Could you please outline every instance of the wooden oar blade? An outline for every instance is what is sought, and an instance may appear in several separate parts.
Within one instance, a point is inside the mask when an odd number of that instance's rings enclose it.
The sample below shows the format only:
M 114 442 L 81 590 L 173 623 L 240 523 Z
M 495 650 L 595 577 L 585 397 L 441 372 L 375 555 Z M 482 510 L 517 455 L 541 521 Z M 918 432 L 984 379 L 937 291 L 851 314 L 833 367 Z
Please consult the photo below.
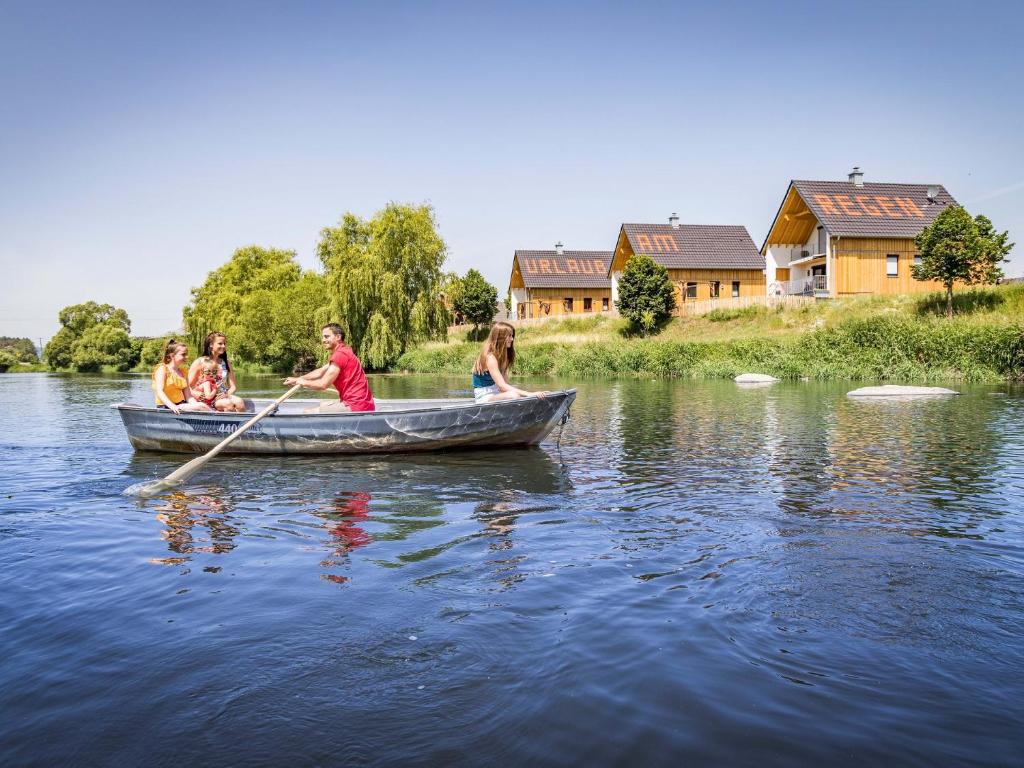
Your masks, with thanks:
M 125 489 L 121 494 L 127 496 L 134 496 L 144 498 L 151 498 L 165 491 L 178 486 L 181 483 L 171 483 L 166 478 L 158 480 L 134 484 Z

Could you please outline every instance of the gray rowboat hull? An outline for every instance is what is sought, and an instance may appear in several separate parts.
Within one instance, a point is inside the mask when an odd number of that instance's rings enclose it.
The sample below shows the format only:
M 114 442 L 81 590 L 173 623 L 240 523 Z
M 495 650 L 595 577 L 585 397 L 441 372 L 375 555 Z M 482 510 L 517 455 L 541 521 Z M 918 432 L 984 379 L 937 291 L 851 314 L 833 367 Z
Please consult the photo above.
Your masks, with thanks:
M 367 413 L 303 414 L 302 409 L 325 401 L 286 401 L 274 415 L 264 418 L 225 449 L 225 453 L 262 454 L 343 454 L 407 452 L 534 445 L 542 441 L 558 423 L 564 423 L 576 395 L 575 389 L 551 393 L 543 398 L 533 397 L 504 402 L 477 404 L 471 400 L 403 400 L 377 401 L 378 411 Z M 189 453 L 206 453 L 272 401 L 268 400 L 247 401 L 249 413 L 183 413 L 176 415 L 167 410 L 121 402 L 112 406 L 120 412 L 131 445 L 137 450 Z

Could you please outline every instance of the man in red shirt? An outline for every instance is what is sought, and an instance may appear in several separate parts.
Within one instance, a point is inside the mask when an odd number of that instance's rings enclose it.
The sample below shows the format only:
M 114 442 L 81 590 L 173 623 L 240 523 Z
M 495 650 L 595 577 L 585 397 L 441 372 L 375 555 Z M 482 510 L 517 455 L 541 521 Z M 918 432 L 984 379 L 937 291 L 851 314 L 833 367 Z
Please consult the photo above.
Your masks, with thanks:
M 326 365 L 302 376 L 285 378 L 283 383 L 288 386 L 300 385 L 305 388 L 323 391 L 333 385 L 338 390 L 339 402 L 328 402 L 304 411 L 322 413 L 356 411 L 375 411 L 375 403 L 360 362 L 350 347 L 344 344 L 344 331 L 338 324 L 332 323 L 322 327 L 322 344 L 330 353 L 330 360 Z

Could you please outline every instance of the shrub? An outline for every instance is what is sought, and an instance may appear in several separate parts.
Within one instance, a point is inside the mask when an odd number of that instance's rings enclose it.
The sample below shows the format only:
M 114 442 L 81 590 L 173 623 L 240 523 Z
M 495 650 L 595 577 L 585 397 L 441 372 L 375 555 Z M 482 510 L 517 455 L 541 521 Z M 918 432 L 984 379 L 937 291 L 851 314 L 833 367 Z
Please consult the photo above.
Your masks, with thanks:
M 636 255 L 627 263 L 619 282 L 619 298 L 615 305 L 622 316 L 629 322 L 631 330 L 638 331 L 643 335 L 649 334 L 668 320 L 676 306 L 674 290 L 666 268 L 656 263 L 651 257 L 644 255 Z

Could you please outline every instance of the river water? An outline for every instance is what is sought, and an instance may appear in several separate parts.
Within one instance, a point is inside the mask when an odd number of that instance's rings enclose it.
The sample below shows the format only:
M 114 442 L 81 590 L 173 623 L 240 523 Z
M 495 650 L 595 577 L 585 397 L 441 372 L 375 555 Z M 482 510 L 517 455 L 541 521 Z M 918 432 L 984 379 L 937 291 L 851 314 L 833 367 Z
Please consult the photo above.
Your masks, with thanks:
M 183 462 L 182 456 L 132 453 L 111 402 L 150 400 L 145 377 L 0 375 L 0 637 L 0 755 L 3 765 L 328 765 L 1001 765 L 1021 765 L 1024 744 L 1024 390 L 967 387 L 960 398 L 894 403 L 851 401 L 843 384 L 785 383 L 766 389 L 741 389 L 729 382 L 545 380 L 542 387 L 578 386 L 572 420 L 539 449 L 385 457 L 221 457 L 180 491 L 142 502 L 120 495 L 126 486 L 165 475 Z M 467 395 L 465 380 L 441 377 L 374 377 L 378 398 Z M 247 395 L 280 390 L 275 379 L 242 380 Z

